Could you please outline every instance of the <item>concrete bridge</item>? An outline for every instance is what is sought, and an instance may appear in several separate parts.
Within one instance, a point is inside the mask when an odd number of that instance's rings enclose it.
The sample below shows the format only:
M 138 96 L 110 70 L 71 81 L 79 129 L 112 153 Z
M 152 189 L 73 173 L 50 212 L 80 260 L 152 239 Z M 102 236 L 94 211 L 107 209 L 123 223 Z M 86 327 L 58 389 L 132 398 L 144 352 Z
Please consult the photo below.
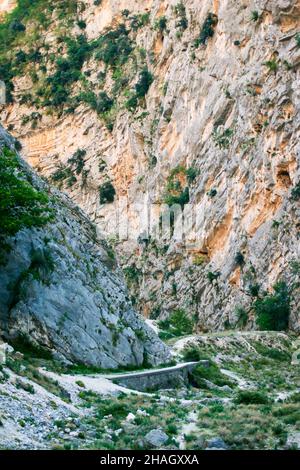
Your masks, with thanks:
M 204 361 L 182 363 L 175 366 L 158 369 L 152 369 L 138 372 L 119 374 L 115 374 L 101 375 L 103 377 L 127 388 L 142 391 L 153 391 L 161 389 L 174 388 L 182 387 L 189 382 L 189 376 L 193 369 L 199 364 L 209 368 L 209 361 L 202 360 Z

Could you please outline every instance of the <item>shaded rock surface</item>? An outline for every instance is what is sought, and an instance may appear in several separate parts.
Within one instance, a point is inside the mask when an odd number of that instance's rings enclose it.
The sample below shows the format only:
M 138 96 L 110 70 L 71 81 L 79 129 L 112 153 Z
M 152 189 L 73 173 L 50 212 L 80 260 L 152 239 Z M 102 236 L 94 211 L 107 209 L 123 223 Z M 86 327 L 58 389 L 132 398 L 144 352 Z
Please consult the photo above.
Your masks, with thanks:
M 129 300 L 123 279 L 112 254 L 105 242 L 97 237 L 94 226 L 86 217 L 67 197 L 52 189 L 24 165 L 24 171 L 36 189 L 48 192 L 51 205 L 54 210 L 54 220 L 41 228 L 21 230 L 10 242 L 12 249 L 7 255 L 5 265 L 0 267 L 0 322 L 2 335 L 11 340 L 21 337 L 27 341 L 55 353 L 57 358 L 73 361 L 105 368 L 133 365 L 139 366 L 146 362 L 155 365 L 168 360 L 169 354 L 167 349 L 154 333 L 135 312 Z M 13 141 L 0 127 L 0 148 L 6 145 L 12 147 Z

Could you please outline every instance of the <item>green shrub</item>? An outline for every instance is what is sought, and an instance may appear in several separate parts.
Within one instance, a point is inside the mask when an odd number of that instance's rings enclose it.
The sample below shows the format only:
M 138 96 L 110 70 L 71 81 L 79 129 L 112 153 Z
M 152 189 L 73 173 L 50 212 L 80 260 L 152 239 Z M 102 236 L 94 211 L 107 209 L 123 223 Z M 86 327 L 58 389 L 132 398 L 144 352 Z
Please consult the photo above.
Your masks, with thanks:
M 237 395 L 235 401 L 238 404 L 243 404 L 247 405 L 254 404 L 268 404 L 270 401 L 267 396 L 260 392 L 254 391 L 244 390 L 240 390 Z
M 130 285 L 137 283 L 139 280 L 141 273 L 140 269 L 137 268 L 135 264 L 130 265 L 132 266 L 128 266 L 123 269 L 124 274 L 127 281 Z
M 150 87 L 154 80 L 154 78 L 147 68 L 146 68 L 141 71 L 141 72 L 139 76 L 139 80 L 135 86 L 136 96 L 139 98 L 143 98 L 147 93 Z
M 91 51 L 91 46 L 84 35 L 80 35 L 76 39 L 72 38 L 66 38 L 65 41 L 67 44 L 67 57 L 60 57 L 56 60 L 55 67 L 56 69 L 54 73 L 46 78 L 46 86 L 42 89 L 39 90 L 39 94 L 45 99 L 42 101 L 43 106 L 49 106 L 60 107 L 68 101 L 71 93 L 71 87 L 74 82 L 78 81 L 81 75 L 81 69 L 85 61 L 88 57 Z
M 103 204 L 108 203 L 112 203 L 114 200 L 116 193 L 115 189 L 110 181 L 106 182 L 99 187 L 99 191 L 100 203 Z
M 144 98 L 148 91 L 154 79 L 153 75 L 149 72 L 147 67 L 140 72 L 139 79 L 135 86 L 135 90 L 127 93 L 128 99 L 125 103 L 125 108 L 130 111 L 134 111 L 137 107 L 139 105 L 139 101 Z
M 77 24 L 80 29 L 86 29 L 86 25 L 87 26 L 85 21 L 81 20 L 80 20 L 76 22 L 78 23 Z
M 183 351 L 183 357 L 185 361 L 189 361 L 194 362 L 199 361 L 201 358 L 201 354 L 199 348 L 198 348 L 195 346 L 187 346 Z
M 292 189 L 291 194 L 291 198 L 294 200 L 299 200 L 300 198 L 300 183 L 299 183 Z
M 77 3 L 70 0 L 65 1 L 61 0 L 57 0 L 54 7 L 54 2 L 50 3 L 46 0 L 18 0 L 16 7 L 8 14 L 4 18 L 0 23 L 0 77 L 6 83 L 7 103 L 13 100 L 12 94 L 13 90 L 13 77 L 18 75 L 22 70 L 17 58 L 16 63 L 13 57 L 12 51 L 16 50 L 19 45 L 20 40 L 25 41 L 30 35 L 27 31 L 26 25 L 30 19 L 31 26 L 38 28 L 42 26 L 45 30 L 51 22 L 51 14 L 54 8 L 60 9 L 63 13 L 65 18 L 67 12 L 72 14 L 76 13 L 76 8 L 74 12 L 74 7 Z M 30 58 L 24 52 L 23 57 L 28 62 Z M 31 60 L 34 62 L 36 61 L 32 56 Z
M 176 425 L 172 423 L 169 423 L 167 426 L 166 431 L 168 434 L 173 435 L 177 435 L 178 431 L 178 429 Z
M 105 400 L 101 405 L 101 409 L 99 406 L 97 413 L 97 417 L 102 420 L 104 416 L 113 415 L 114 419 L 117 420 L 124 418 L 129 414 L 131 410 L 130 408 L 130 404 L 116 402 L 116 403 L 109 401 L 111 400 Z
M 125 107 L 130 111 L 134 111 L 137 107 L 139 102 L 136 94 L 132 94 L 129 98 L 125 103 Z
M 179 19 L 177 23 L 176 24 L 176 28 L 178 28 L 182 30 L 182 31 L 186 30 L 188 26 L 188 22 L 186 14 L 186 10 L 185 6 L 181 0 L 176 6 L 175 4 L 174 11 L 175 13 Z
M 279 362 L 291 362 L 291 355 L 289 352 L 280 350 L 279 349 L 271 348 L 260 343 L 256 343 L 255 346 L 256 351 L 263 356 Z
M 29 270 L 32 274 L 36 274 L 40 279 L 44 279 L 54 270 L 55 264 L 51 253 L 49 249 L 45 248 L 36 249 L 31 251 L 31 262 Z
M 27 392 L 31 394 L 33 394 L 35 393 L 35 389 L 34 389 L 33 385 L 27 382 L 25 382 L 19 378 L 17 378 L 16 381 L 16 388 L 18 389 L 22 389 Z
M 160 31 L 161 33 L 166 29 L 167 25 L 167 18 L 165 16 L 161 16 L 155 21 L 154 25 L 154 29 Z
M 167 319 L 159 321 L 159 327 L 163 330 L 169 331 L 171 337 L 174 336 L 181 336 L 187 334 L 192 334 L 193 330 L 193 323 L 191 319 L 187 315 L 185 311 L 181 309 L 176 309 L 178 310 L 173 311 Z
M 215 280 L 216 280 L 220 277 L 221 273 L 219 272 L 211 272 L 211 271 L 207 273 L 207 278 L 211 283 Z
M 289 401 L 293 403 L 300 403 L 300 392 L 296 392 L 294 393 L 289 397 Z
M 248 319 L 248 313 L 245 309 L 241 307 L 237 307 L 235 310 L 235 312 L 237 316 L 238 320 L 237 322 L 239 326 L 244 327 L 247 325 Z
M 256 11 L 252 11 L 251 14 L 251 20 L 255 22 L 259 20 L 260 16 L 258 11 L 254 10 Z
M 299 275 L 300 273 L 300 262 L 296 260 L 292 260 L 290 263 L 291 270 L 294 275 Z
M 295 37 L 295 41 L 296 41 L 297 48 L 300 48 L 300 33 L 297 33 Z
M 186 173 L 188 184 L 192 184 L 195 180 L 198 174 L 197 168 L 191 167 L 186 170 Z
M 216 128 L 214 131 L 213 135 L 213 139 L 217 146 L 221 149 L 225 149 L 229 148 L 232 138 L 233 134 L 233 130 L 229 128 L 228 127 L 225 131 L 221 132 L 219 132 Z
M 128 35 L 129 33 L 124 24 L 121 24 L 114 30 L 108 32 L 95 41 L 94 45 L 95 51 L 96 49 L 95 57 L 97 60 L 101 60 L 107 65 L 114 67 L 117 65 L 121 65 L 126 63 L 132 51 L 132 42 Z
M 129 18 L 130 22 L 130 26 L 133 31 L 136 31 L 149 23 L 150 18 L 150 14 L 148 13 L 142 13 L 144 14 L 134 15 L 133 15 Z
M 190 192 L 188 186 L 184 187 L 184 183 L 181 178 L 186 178 L 186 184 L 189 185 L 193 182 L 196 177 L 198 173 L 197 170 L 192 167 L 187 169 L 181 165 L 177 165 L 171 172 L 168 178 L 166 191 L 164 197 L 164 203 L 171 207 L 172 206 L 178 204 L 183 208 L 185 204 L 189 203 L 190 199 Z
M 198 388 L 209 388 L 205 381 L 209 381 L 217 386 L 226 386 L 224 385 L 232 386 L 232 382 L 224 375 L 220 371 L 219 367 L 211 361 L 208 367 L 201 364 L 197 365 L 193 370 L 191 374 L 191 381 L 192 385 Z
M 273 286 L 274 293 L 265 295 L 261 298 L 259 298 L 254 302 L 253 307 L 256 314 L 256 321 L 261 330 L 272 330 L 277 331 L 286 330 L 288 327 L 290 312 L 290 297 L 289 290 L 285 282 L 281 281 Z
M 64 165 L 60 164 L 58 169 L 51 175 L 51 180 L 55 183 L 62 183 L 64 180 L 72 178 L 73 176 L 71 168 Z
M 100 92 L 98 97 L 96 109 L 99 114 L 102 114 L 110 110 L 112 107 L 114 103 L 114 102 L 104 91 Z
M 270 71 L 275 72 L 278 70 L 278 62 L 277 64 L 276 60 L 272 59 L 273 60 L 267 61 L 263 64 L 268 67 Z
M 254 284 L 250 284 L 248 288 L 249 292 L 252 297 L 258 297 L 260 290 L 260 286 L 256 283 Z
M 80 175 L 83 169 L 85 164 L 84 160 L 85 154 L 86 156 L 86 151 L 82 149 L 78 149 L 72 156 L 72 157 L 68 159 L 68 164 L 72 167 L 73 167 L 76 174 L 79 175 Z
M 49 200 L 46 194 L 42 191 L 37 190 L 33 187 L 21 165 L 16 154 L 7 148 L 0 150 L 0 250 L 6 246 L 6 238 L 14 235 L 21 229 L 44 225 L 51 219 L 51 211 L 49 207 Z
M 78 380 L 75 382 L 79 387 L 84 388 L 85 388 L 85 386 L 84 382 L 80 381 L 82 380 Z
M 210 189 L 207 193 L 208 197 L 213 198 L 217 195 L 217 190 L 214 188 Z
M 189 192 L 189 188 L 187 187 L 182 190 L 177 195 L 167 194 L 164 199 L 165 204 L 166 204 L 170 207 L 177 204 L 181 206 L 182 207 L 184 207 L 184 205 L 189 203 L 190 199 Z
M 244 255 L 241 252 L 237 252 L 235 256 L 235 263 L 240 266 L 243 266 L 245 263 Z
M 199 47 L 199 45 L 204 45 L 207 43 L 208 39 L 214 36 L 214 29 L 218 21 L 218 20 L 217 16 L 211 13 L 209 13 L 202 27 L 199 38 L 195 41 L 195 47 Z

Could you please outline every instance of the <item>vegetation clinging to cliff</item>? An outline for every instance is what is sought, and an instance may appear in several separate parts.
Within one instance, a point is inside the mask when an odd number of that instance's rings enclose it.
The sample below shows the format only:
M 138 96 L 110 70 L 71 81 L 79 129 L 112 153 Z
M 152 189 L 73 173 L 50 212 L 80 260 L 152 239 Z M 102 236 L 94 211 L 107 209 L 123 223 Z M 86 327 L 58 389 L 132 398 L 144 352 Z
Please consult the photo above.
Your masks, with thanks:
M 23 50 L 25 45 L 35 45 L 41 36 L 41 29 L 46 30 L 52 22 L 51 15 L 55 10 L 57 18 L 61 21 L 65 21 L 68 17 L 77 15 L 77 1 L 71 0 L 57 0 L 50 2 L 46 0 L 18 0 L 17 5 L 11 13 L 7 14 L 4 21 L 0 23 L 0 79 L 4 81 L 6 85 L 6 96 L 7 102 L 12 102 L 13 98 L 12 93 L 14 89 L 13 78 L 21 73 L 24 65 L 32 61 L 32 54 L 26 54 Z M 22 49 L 13 57 L 13 50 L 21 45 Z M 23 52 L 21 63 L 17 55 Z M 30 32 L 27 31 L 27 25 L 30 20 Z M 31 49 L 33 54 L 38 50 Z
M 254 302 L 254 308 L 257 318 L 257 323 L 262 330 L 276 330 L 274 331 L 286 330 L 288 327 L 290 311 L 290 297 L 289 290 L 285 282 L 281 281 L 274 285 L 274 293 L 265 295 Z
M 44 192 L 36 190 L 33 186 L 23 170 L 16 154 L 7 148 L 3 148 L 0 153 L 0 251 L 9 247 L 6 243 L 6 238 L 14 235 L 23 228 L 28 228 L 36 226 L 41 226 L 48 222 L 51 216 L 51 212 L 49 208 L 49 200 L 47 196 Z
M 214 29 L 218 21 L 217 15 L 210 13 L 207 16 L 200 33 L 199 38 L 196 39 L 195 43 L 195 47 L 199 47 L 200 45 L 204 45 L 207 43 L 208 39 L 214 36 L 215 29 Z

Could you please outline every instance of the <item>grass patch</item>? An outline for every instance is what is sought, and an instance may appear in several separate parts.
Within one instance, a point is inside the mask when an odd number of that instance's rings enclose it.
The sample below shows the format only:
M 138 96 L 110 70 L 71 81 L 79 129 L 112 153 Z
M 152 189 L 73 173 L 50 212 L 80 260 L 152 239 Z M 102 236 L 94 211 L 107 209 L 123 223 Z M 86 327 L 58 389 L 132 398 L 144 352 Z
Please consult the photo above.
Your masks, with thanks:
M 262 393 L 261 392 L 244 390 L 240 390 L 237 395 L 235 401 L 238 404 L 247 404 L 245 405 L 254 404 L 268 404 L 270 401 L 268 397 Z

